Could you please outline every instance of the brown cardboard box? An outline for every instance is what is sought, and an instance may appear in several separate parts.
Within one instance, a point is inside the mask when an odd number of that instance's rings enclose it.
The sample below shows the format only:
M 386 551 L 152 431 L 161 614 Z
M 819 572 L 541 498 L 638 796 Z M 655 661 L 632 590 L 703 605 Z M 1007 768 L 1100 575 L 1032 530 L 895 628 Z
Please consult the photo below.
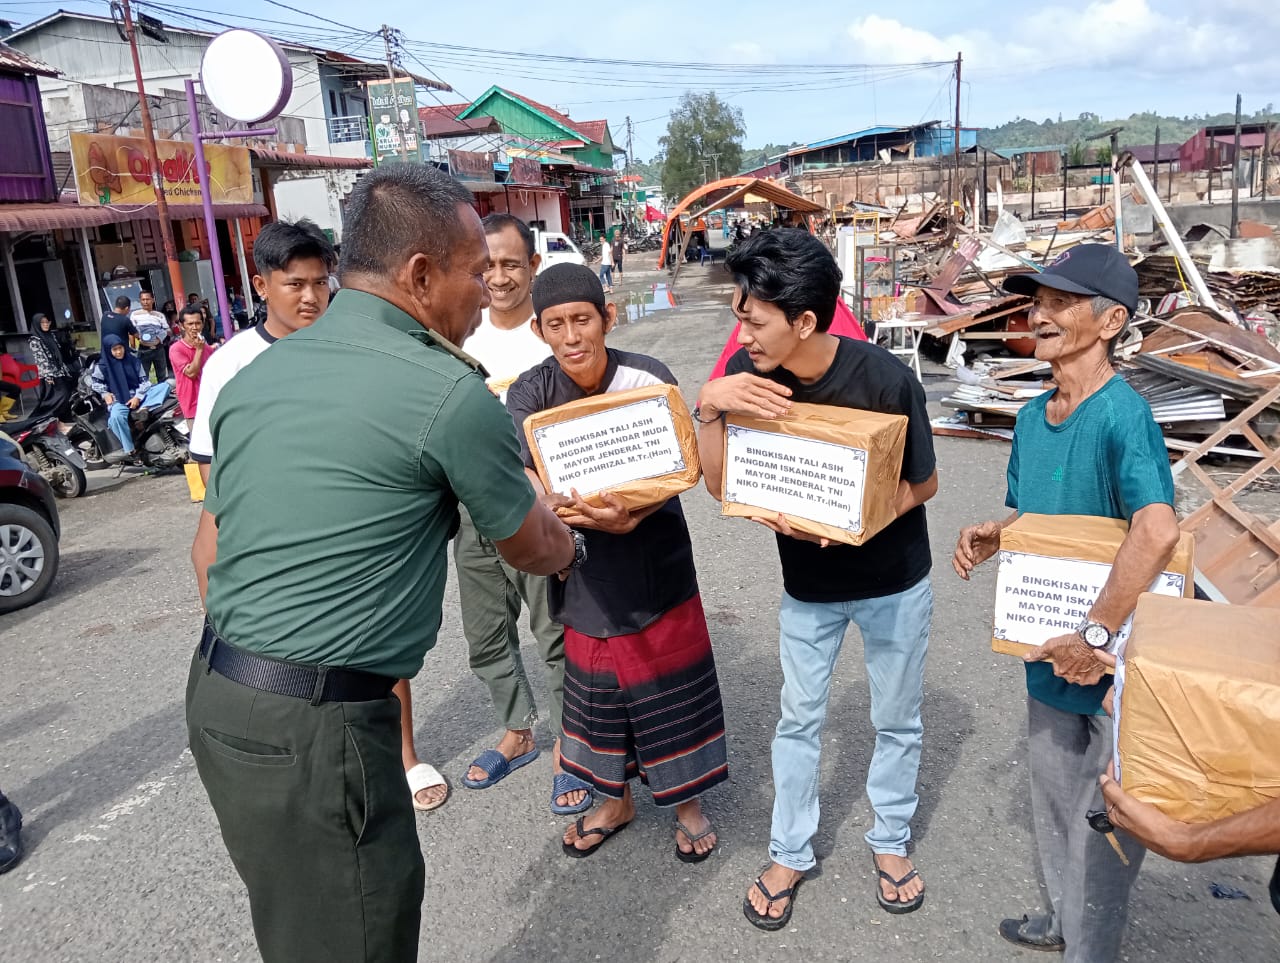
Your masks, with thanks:
M 1144 595 L 1139 600 L 1118 689 L 1118 765 L 1123 788 L 1137 798 L 1154 805 L 1171 818 L 1189 822 L 1203 822 L 1245 812 L 1280 796 L 1280 610 Z
M 1088 516 L 1023 514 L 1001 533 L 992 647 L 995 652 L 1019 656 L 1052 638 L 1074 631 L 1083 621 L 1110 573 L 1110 566 L 1129 529 L 1124 520 Z M 1183 532 L 1165 572 L 1154 581 L 1150 590 L 1164 595 L 1193 596 L 1193 537 Z M 1122 645 L 1130 630 L 1127 622 L 1117 635 L 1117 645 Z
M 738 415 L 728 415 L 725 437 L 723 515 L 739 517 L 774 517 L 781 512 L 795 531 L 861 546 L 896 518 L 894 503 L 900 479 L 907 417 L 832 406 L 797 403 L 783 419 L 763 419 Z
M 691 416 L 676 385 L 656 385 L 594 396 L 528 415 L 523 427 L 539 478 L 550 492 L 568 495 L 572 486 L 592 505 L 603 506 L 600 494 L 606 490 L 617 496 L 631 511 L 661 503 L 696 485 L 701 476 L 696 437 Z

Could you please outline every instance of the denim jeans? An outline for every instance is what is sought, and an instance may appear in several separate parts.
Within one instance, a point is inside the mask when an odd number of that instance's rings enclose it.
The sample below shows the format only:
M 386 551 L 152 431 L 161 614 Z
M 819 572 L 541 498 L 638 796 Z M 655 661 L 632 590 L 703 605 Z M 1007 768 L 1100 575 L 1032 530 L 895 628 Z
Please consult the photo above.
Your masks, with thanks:
M 599 277 L 601 282 L 604 287 L 612 287 L 613 280 L 612 277 L 612 265 L 601 265 L 599 272 Z
M 775 792 L 769 857 L 775 862 L 802 872 L 816 865 L 811 842 L 819 823 L 819 773 L 822 733 L 828 705 L 832 673 L 850 621 L 859 625 L 870 689 L 870 715 L 877 734 L 865 789 L 874 811 L 874 827 L 864 836 L 873 852 L 905 856 L 911 821 L 918 803 L 916 785 L 922 742 L 923 673 L 932 611 L 932 591 L 928 576 L 912 587 L 894 595 L 845 602 L 815 603 L 800 602 L 784 592 L 779 612 L 781 661 L 784 679 L 781 697 L 781 716 L 771 748 Z
M 111 405 L 108 416 L 108 426 L 120 441 L 124 452 L 131 453 L 134 449 L 134 443 L 129 423 L 130 408 L 126 405 L 116 402 Z M 154 408 L 164 403 L 170 392 L 170 385 L 166 382 L 150 385 L 139 407 Z

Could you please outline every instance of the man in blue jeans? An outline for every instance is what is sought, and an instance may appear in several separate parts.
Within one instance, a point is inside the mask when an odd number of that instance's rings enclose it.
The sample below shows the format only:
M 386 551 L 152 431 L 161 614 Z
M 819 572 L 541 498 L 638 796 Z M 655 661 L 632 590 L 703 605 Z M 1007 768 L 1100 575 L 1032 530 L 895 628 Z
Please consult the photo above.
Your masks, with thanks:
M 732 308 L 740 323 L 739 350 L 727 363 L 726 376 L 704 385 L 695 414 L 699 422 L 699 449 L 708 491 L 721 498 L 725 413 L 778 418 L 796 401 L 905 415 L 908 426 L 894 522 L 862 546 L 836 545 L 792 531 L 783 515 L 755 519 L 776 533 L 785 589 L 780 608 L 780 650 L 784 679 L 779 720 L 772 750 L 775 791 L 769 864 L 752 885 L 743 908 L 748 919 L 763 930 L 780 930 L 790 920 L 797 887 L 815 861 L 811 842 L 819 823 L 818 788 L 821 738 L 834 666 L 850 621 L 860 628 L 871 694 L 871 718 L 878 734 L 866 786 L 876 819 L 866 838 L 875 859 L 878 904 L 891 913 L 908 913 L 922 905 L 925 887 L 907 854 L 922 741 L 923 671 L 932 611 L 931 566 L 924 503 L 937 492 L 936 462 L 923 390 L 908 368 L 882 348 L 829 334 L 842 276 L 826 246 L 803 230 L 780 229 L 751 236 L 726 258 L 736 286 Z

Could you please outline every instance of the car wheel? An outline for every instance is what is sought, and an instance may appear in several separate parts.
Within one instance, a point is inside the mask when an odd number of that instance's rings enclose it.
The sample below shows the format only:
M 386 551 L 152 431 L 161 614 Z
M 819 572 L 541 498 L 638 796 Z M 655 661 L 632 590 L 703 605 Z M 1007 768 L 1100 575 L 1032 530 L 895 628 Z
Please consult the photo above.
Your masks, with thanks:
M 0 504 L 0 613 L 7 613 L 37 602 L 45 595 L 56 574 L 59 561 L 58 541 L 47 520 L 34 510 L 20 505 Z

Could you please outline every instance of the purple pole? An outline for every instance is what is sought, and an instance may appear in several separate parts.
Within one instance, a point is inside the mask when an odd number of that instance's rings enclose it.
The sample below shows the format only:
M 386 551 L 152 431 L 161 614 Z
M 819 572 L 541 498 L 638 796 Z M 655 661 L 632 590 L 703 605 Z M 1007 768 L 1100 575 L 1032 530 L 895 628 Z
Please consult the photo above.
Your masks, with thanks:
M 227 298 L 220 247 L 216 230 L 216 223 L 210 191 L 200 122 L 195 93 L 195 82 L 189 78 L 185 83 L 195 156 L 199 179 L 204 220 L 208 237 L 218 305 L 221 318 L 224 338 L 230 338 L 235 332 Z

